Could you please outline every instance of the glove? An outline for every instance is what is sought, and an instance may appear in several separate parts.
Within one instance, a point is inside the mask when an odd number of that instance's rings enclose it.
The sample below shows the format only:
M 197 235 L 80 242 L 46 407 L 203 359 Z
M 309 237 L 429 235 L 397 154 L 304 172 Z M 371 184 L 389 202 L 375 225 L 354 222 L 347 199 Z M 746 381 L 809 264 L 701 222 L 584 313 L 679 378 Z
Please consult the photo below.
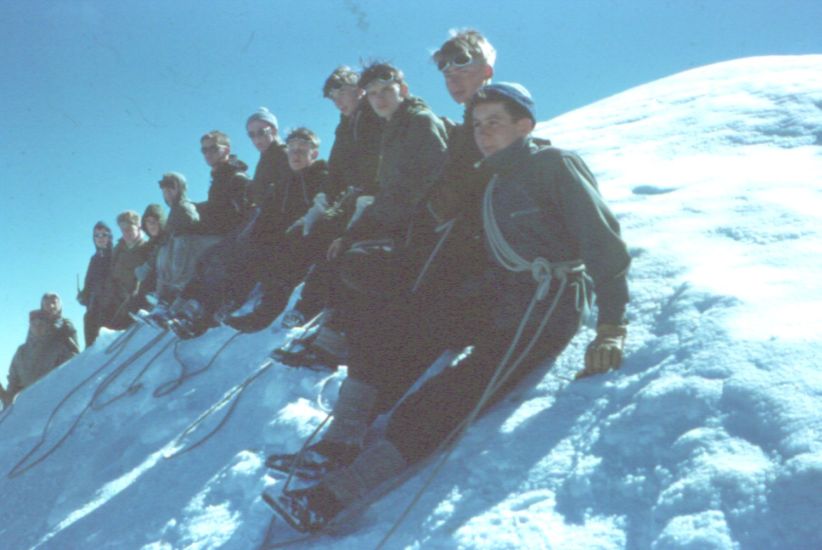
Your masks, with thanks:
M 314 203 L 302 218 L 303 222 L 302 224 L 303 236 L 307 236 L 310 232 L 313 226 L 324 214 L 328 207 L 328 205 L 325 193 L 317 193 L 314 198 Z
M 627 334 L 627 325 L 602 324 L 597 327 L 597 336 L 586 349 L 584 369 L 576 375 L 576 380 L 593 375 L 600 374 L 619 367 L 622 359 L 624 340 Z
M 84 291 L 78 291 L 77 296 L 76 298 L 79 304 L 83 306 L 87 306 L 89 304 L 88 303 L 86 299 Z
M 137 280 L 142 283 L 146 278 L 150 274 L 151 268 L 147 262 L 142 264 L 134 269 L 134 273 Z
M 364 210 L 374 202 L 374 196 L 368 195 L 362 195 L 357 198 L 356 202 L 355 211 L 348 223 L 347 228 L 350 228 L 361 216 Z

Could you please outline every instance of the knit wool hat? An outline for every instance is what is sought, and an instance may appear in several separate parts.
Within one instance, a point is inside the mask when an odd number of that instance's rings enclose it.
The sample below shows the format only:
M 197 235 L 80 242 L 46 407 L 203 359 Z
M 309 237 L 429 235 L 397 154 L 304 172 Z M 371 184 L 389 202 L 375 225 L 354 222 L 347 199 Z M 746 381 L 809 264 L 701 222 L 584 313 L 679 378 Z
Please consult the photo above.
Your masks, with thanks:
M 501 82 L 483 86 L 477 91 L 471 101 L 471 109 L 478 100 L 491 100 L 496 99 L 514 104 L 523 110 L 526 115 L 530 117 L 532 121 L 536 123 L 535 106 L 534 102 L 530 93 L 525 87 L 520 84 L 511 82 Z
M 278 121 L 275 115 L 264 106 L 257 109 L 248 119 L 246 125 L 255 120 L 261 121 L 270 125 L 277 130 L 278 126 Z

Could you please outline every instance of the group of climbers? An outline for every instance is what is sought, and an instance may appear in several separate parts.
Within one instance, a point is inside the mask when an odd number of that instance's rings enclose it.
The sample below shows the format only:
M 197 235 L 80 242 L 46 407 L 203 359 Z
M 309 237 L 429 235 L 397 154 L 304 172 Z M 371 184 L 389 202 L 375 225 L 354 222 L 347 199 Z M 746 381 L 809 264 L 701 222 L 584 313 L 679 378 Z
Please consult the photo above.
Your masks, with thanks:
M 341 112 L 328 162 L 319 159 L 319 138 L 308 128 L 296 128 L 281 141 L 276 116 L 264 107 L 252 113 L 245 126 L 260 156 L 252 178 L 246 175 L 247 166 L 231 154 L 230 138 L 219 130 L 201 137 L 201 152 L 213 172 L 207 201 L 195 205 L 186 197 L 186 179 L 176 172 L 165 173 L 159 183 L 169 215 L 158 205 L 149 205 L 142 218 L 129 210 L 116 218 L 123 237 L 112 250 L 111 231 L 102 221 L 94 226 L 94 252 L 78 300 L 87 307 L 84 323 L 87 346 L 92 344 L 100 326 L 123 329 L 138 309 L 149 310 L 149 320 L 192 339 L 221 323 L 244 332 L 258 331 L 278 320 L 283 329 L 305 325 L 305 336 L 290 342 L 276 354 L 284 364 L 348 366 L 327 430 L 302 453 L 270 455 L 267 466 L 320 480 L 266 500 L 292 525 L 307 532 L 321 529 L 348 505 L 456 439 L 471 420 L 504 397 L 536 368 L 547 365 L 571 342 L 595 296 L 598 312 L 597 335 L 588 347 L 580 377 L 619 368 L 626 331 L 627 280 L 630 258 L 616 219 L 602 199 L 595 178 L 580 157 L 531 135 L 537 120 L 534 100 L 524 85 L 493 81 L 496 50 L 479 31 L 455 31 L 432 57 L 453 100 L 465 108 L 460 124 L 436 115 L 423 99 L 412 95 L 402 69 L 379 61 L 358 71 L 341 65 L 326 79 L 322 92 Z M 367 446 L 365 437 L 378 415 L 389 414 L 383 433 Z M 449 367 L 420 381 L 430 366 L 447 353 L 455 357 Z M 294 308 L 285 310 L 293 290 L 303 284 Z M 27 384 L 16 374 L 14 391 Z M 33 357 L 34 351 L 17 351 L 21 357 Z

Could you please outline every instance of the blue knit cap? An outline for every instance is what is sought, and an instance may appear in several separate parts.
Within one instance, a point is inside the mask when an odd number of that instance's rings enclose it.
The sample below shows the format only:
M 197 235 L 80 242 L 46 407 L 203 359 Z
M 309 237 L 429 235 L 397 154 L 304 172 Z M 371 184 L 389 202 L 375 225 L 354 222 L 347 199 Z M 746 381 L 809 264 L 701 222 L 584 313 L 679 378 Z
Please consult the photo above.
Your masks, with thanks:
M 497 98 L 503 100 L 508 100 L 512 101 L 523 108 L 536 124 L 535 105 L 530 93 L 525 87 L 520 84 L 511 82 L 498 82 L 500 83 L 489 84 L 482 87 L 476 93 L 481 94 L 490 99 Z
M 268 124 L 274 127 L 275 129 L 278 128 L 278 122 L 276 116 L 270 111 L 265 107 L 259 107 L 248 119 L 246 125 L 247 125 L 254 120 L 259 120 Z

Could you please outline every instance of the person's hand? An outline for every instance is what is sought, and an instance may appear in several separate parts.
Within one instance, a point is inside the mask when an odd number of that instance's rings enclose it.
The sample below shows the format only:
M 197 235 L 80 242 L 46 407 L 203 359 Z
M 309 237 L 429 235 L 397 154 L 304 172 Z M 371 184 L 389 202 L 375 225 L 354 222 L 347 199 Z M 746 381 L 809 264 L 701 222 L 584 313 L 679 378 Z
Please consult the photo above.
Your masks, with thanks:
M 83 291 L 78 291 L 76 298 L 79 304 L 83 306 L 87 306 L 88 304 L 85 298 L 84 293 Z
M 346 248 L 344 240 L 342 237 L 339 237 L 332 242 L 327 252 L 327 260 L 331 261 L 337 258 L 344 250 Z
M 587 348 L 585 356 L 585 368 L 576 375 L 577 379 L 603 373 L 619 367 L 622 359 L 624 342 L 628 328 L 624 325 L 603 324 L 597 327 L 597 335 Z

